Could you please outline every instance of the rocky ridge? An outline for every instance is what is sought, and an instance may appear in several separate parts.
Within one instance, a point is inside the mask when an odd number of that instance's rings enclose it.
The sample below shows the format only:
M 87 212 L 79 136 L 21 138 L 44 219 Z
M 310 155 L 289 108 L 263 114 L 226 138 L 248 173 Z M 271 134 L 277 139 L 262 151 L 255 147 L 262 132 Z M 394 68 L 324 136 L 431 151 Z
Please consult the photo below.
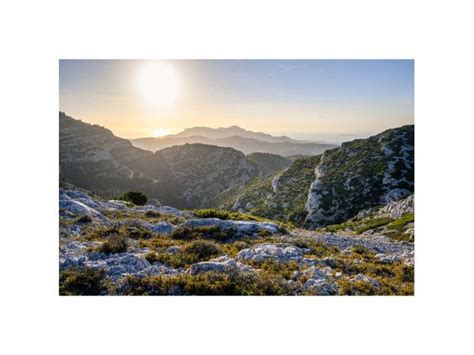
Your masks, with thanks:
M 314 227 L 343 222 L 365 209 L 399 200 L 414 192 L 414 125 L 389 130 L 368 138 L 345 143 L 341 147 L 329 150 L 322 154 L 321 159 L 315 170 L 315 178 L 309 190 L 306 205 L 307 216 L 306 221 Z

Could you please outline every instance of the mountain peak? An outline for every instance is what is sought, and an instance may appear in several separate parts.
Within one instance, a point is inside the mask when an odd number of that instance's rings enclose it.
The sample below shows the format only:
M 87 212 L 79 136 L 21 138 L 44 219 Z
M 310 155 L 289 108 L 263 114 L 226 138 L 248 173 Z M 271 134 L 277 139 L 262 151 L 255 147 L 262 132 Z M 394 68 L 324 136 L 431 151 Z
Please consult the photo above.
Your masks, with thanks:
M 243 138 L 249 138 L 272 143 L 302 143 L 301 141 L 295 140 L 285 136 L 274 136 L 266 133 L 250 131 L 237 125 L 231 125 L 233 126 L 216 128 L 204 127 L 197 127 L 187 128 L 177 134 L 168 136 L 171 137 L 178 138 L 194 136 L 200 136 L 212 139 L 218 139 L 227 138 L 235 136 L 239 136 Z

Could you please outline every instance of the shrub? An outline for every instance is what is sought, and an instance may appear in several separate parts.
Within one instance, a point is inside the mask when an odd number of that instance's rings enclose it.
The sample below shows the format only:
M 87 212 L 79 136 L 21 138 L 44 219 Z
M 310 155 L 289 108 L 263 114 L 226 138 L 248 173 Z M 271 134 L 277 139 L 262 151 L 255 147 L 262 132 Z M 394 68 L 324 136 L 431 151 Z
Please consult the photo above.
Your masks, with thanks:
M 150 252 L 145 255 L 145 258 L 148 262 L 153 263 L 159 261 L 159 258 L 157 253 L 155 252 Z
M 91 230 L 85 235 L 85 239 L 90 240 L 99 240 L 115 236 L 118 236 L 120 233 L 119 229 L 115 226 L 111 226 L 113 227 L 99 227 Z
M 149 210 L 145 212 L 145 216 L 147 217 L 154 218 L 158 218 L 162 216 L 162 214 L 160 212 L 152 210 Z
M 136 191 L 129 191 L 124 193 L 121 197 L 122 200 L 131 202 L 132 203 L 136 205 L 145 205 L 148 200 L 148 198 L 142 192 Z
M 129 237 L 133 239 L 149 239 L 153 237 L 153 234 L 149 231 L 142 227 L 126 226 L 121 229 L 125 235 L 126 234 Z
M 66 270 L 60 273 L 59 290 L 60 295 L 106 295 L 110 282 L 106 279 L 104 270 L 84 267 L 79 267 Z
M 124 236 L 118 236 L 114 237 L 111 237 L 98 247 L 97 251 L 100 252 L 109 254 L 114 253 L 119 253 L 126 252 L 128 249 L 128 239 Z
M 149 252 L 145 257 L 150 263 L 159 262 L 175 268 L 186 267 L 195 263 L 208 260 L 223 253 L 221 247 L 214 242 L 206 240 L 194 240 L 183 247 L 178 251 L 174 253 L 165 252 Z
M 76 219 L 76 223 L 81 224 L 92 223 L 93 220 L 92 219 L 89 215 L 84 215 Z
M 215 209 L 203 209 L 199 210 L 195 210 L 194 212 L 197 217 L 202 218 L 218 218 L 224 220 L 234 220 L 255 221 L 267 221 L 267 219 L 249 214 L 236 212 L 237 211 L 230 211 Z
M 360 234 L 366 231 L 380 227 L 385 225 L 393 221 L 393 219 L 388 217 L 382 217 L 380 218 L 376 218 L 370 219 L 366 221 L 362 225 L 358 226 L 355 230 L 357 234 Z
M 373 252 L 372 252 L 368 249 L 365 247 L 361 245 L 356 245 L 351 248 L 352 253 L 358 254 L 361 255 L 373 255 Z
M 396 240 L 407 241 L 413 242 L 413 236 L 405 233 L 407 224 L 414 222 L 414 213 L 408 213 L 393 221 L 387 225 L 387 236 L 392 239 Z
M 183 248 L 183 252 L 186 253 L 195 255 L 199 260 L 208 259 L 215 256 L 219 255 L 221 252 L 221 248 L 215 242 L 204 240 L 197 240 L 188 244 Z

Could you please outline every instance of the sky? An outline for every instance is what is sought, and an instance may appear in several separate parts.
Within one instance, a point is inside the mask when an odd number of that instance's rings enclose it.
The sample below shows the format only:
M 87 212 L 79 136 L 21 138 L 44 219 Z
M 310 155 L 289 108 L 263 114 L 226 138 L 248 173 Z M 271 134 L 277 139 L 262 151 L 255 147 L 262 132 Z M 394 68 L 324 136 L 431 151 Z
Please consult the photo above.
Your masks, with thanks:
M 125 138 L 149 137 L 177 133 L 186 128 L 198 126 L 225 127 L 236 125 L 250 130 L 302 139 L 312 139 L 339 142 L 378 133 L 386 129 L 414 123 L 414 60 L 156 60 L 59 60 L 59 109 L 72 117 L 108 128 L 118 136 Z

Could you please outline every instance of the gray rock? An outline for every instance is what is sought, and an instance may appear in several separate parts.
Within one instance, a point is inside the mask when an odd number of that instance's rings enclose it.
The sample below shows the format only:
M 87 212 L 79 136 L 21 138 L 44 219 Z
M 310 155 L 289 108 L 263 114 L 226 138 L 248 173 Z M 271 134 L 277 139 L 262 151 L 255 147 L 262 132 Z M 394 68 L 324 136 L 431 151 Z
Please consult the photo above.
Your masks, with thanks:
M 171 223 L 167 222 L 160 222 L 156 224 L 150 229 L 154 232 L 162 234 L 169 234 L 173 231 L 174 227 Z
M 173 254 L 177 253 L 182 249 L 178 246 L 172 246 L 166 249 L 167 252 Z
M 293 261 L 301 263 L 303 259 L 303 249 L 291 245 L 279 244 L 281 245 L 265 243 L 256 245 L 250 248 L 244 249 L 237 254 L 236 259 L 241 260 L 253 261 L 258 263 L 269 260 L 273 260 L 279 262 L 288 262 Z
M 194 228 L 199 227 L 216 227 L 223 230 L 227 230 L 231 229 L 235 230 L 237 236 L 248 235 L 253 235 L 264 231 L 273 234 L 277 233 L 279 231 L 279 227 L 275 223 L 267 222 L 242 221 L 228 220 L 223 220 L 216 218 L 200 218 L 187 221 L 180 226 L 184 227 Z
M 375 279 L 363 274 L 358 274 L 351 279 L 351 281 L 356 282 L 360 282 L 372 285 L 375 287 L 379 287 L 380 285 L 379 281 L 376 279 Z
M 315 295 L 333 295 L 337 294 L 338 290 L 338 286 L 334 279 L 332 275 L 332 269 L 328 267 L 320 268 L 314 266 L 307 269 L 302 272 L 302 276 L 307 279 L 303 285 L 303 292 L 309 292 Z
M 185 272 L 189 274 L 194 275 L 210 271 L 217 272 L 242 272 L 247 273 L 254 272 L 253 268 L 249 266 L 236 261 L 236 260 L 225 255 L 218 258 L 209 261 L 197 263 L 193 265 Z

